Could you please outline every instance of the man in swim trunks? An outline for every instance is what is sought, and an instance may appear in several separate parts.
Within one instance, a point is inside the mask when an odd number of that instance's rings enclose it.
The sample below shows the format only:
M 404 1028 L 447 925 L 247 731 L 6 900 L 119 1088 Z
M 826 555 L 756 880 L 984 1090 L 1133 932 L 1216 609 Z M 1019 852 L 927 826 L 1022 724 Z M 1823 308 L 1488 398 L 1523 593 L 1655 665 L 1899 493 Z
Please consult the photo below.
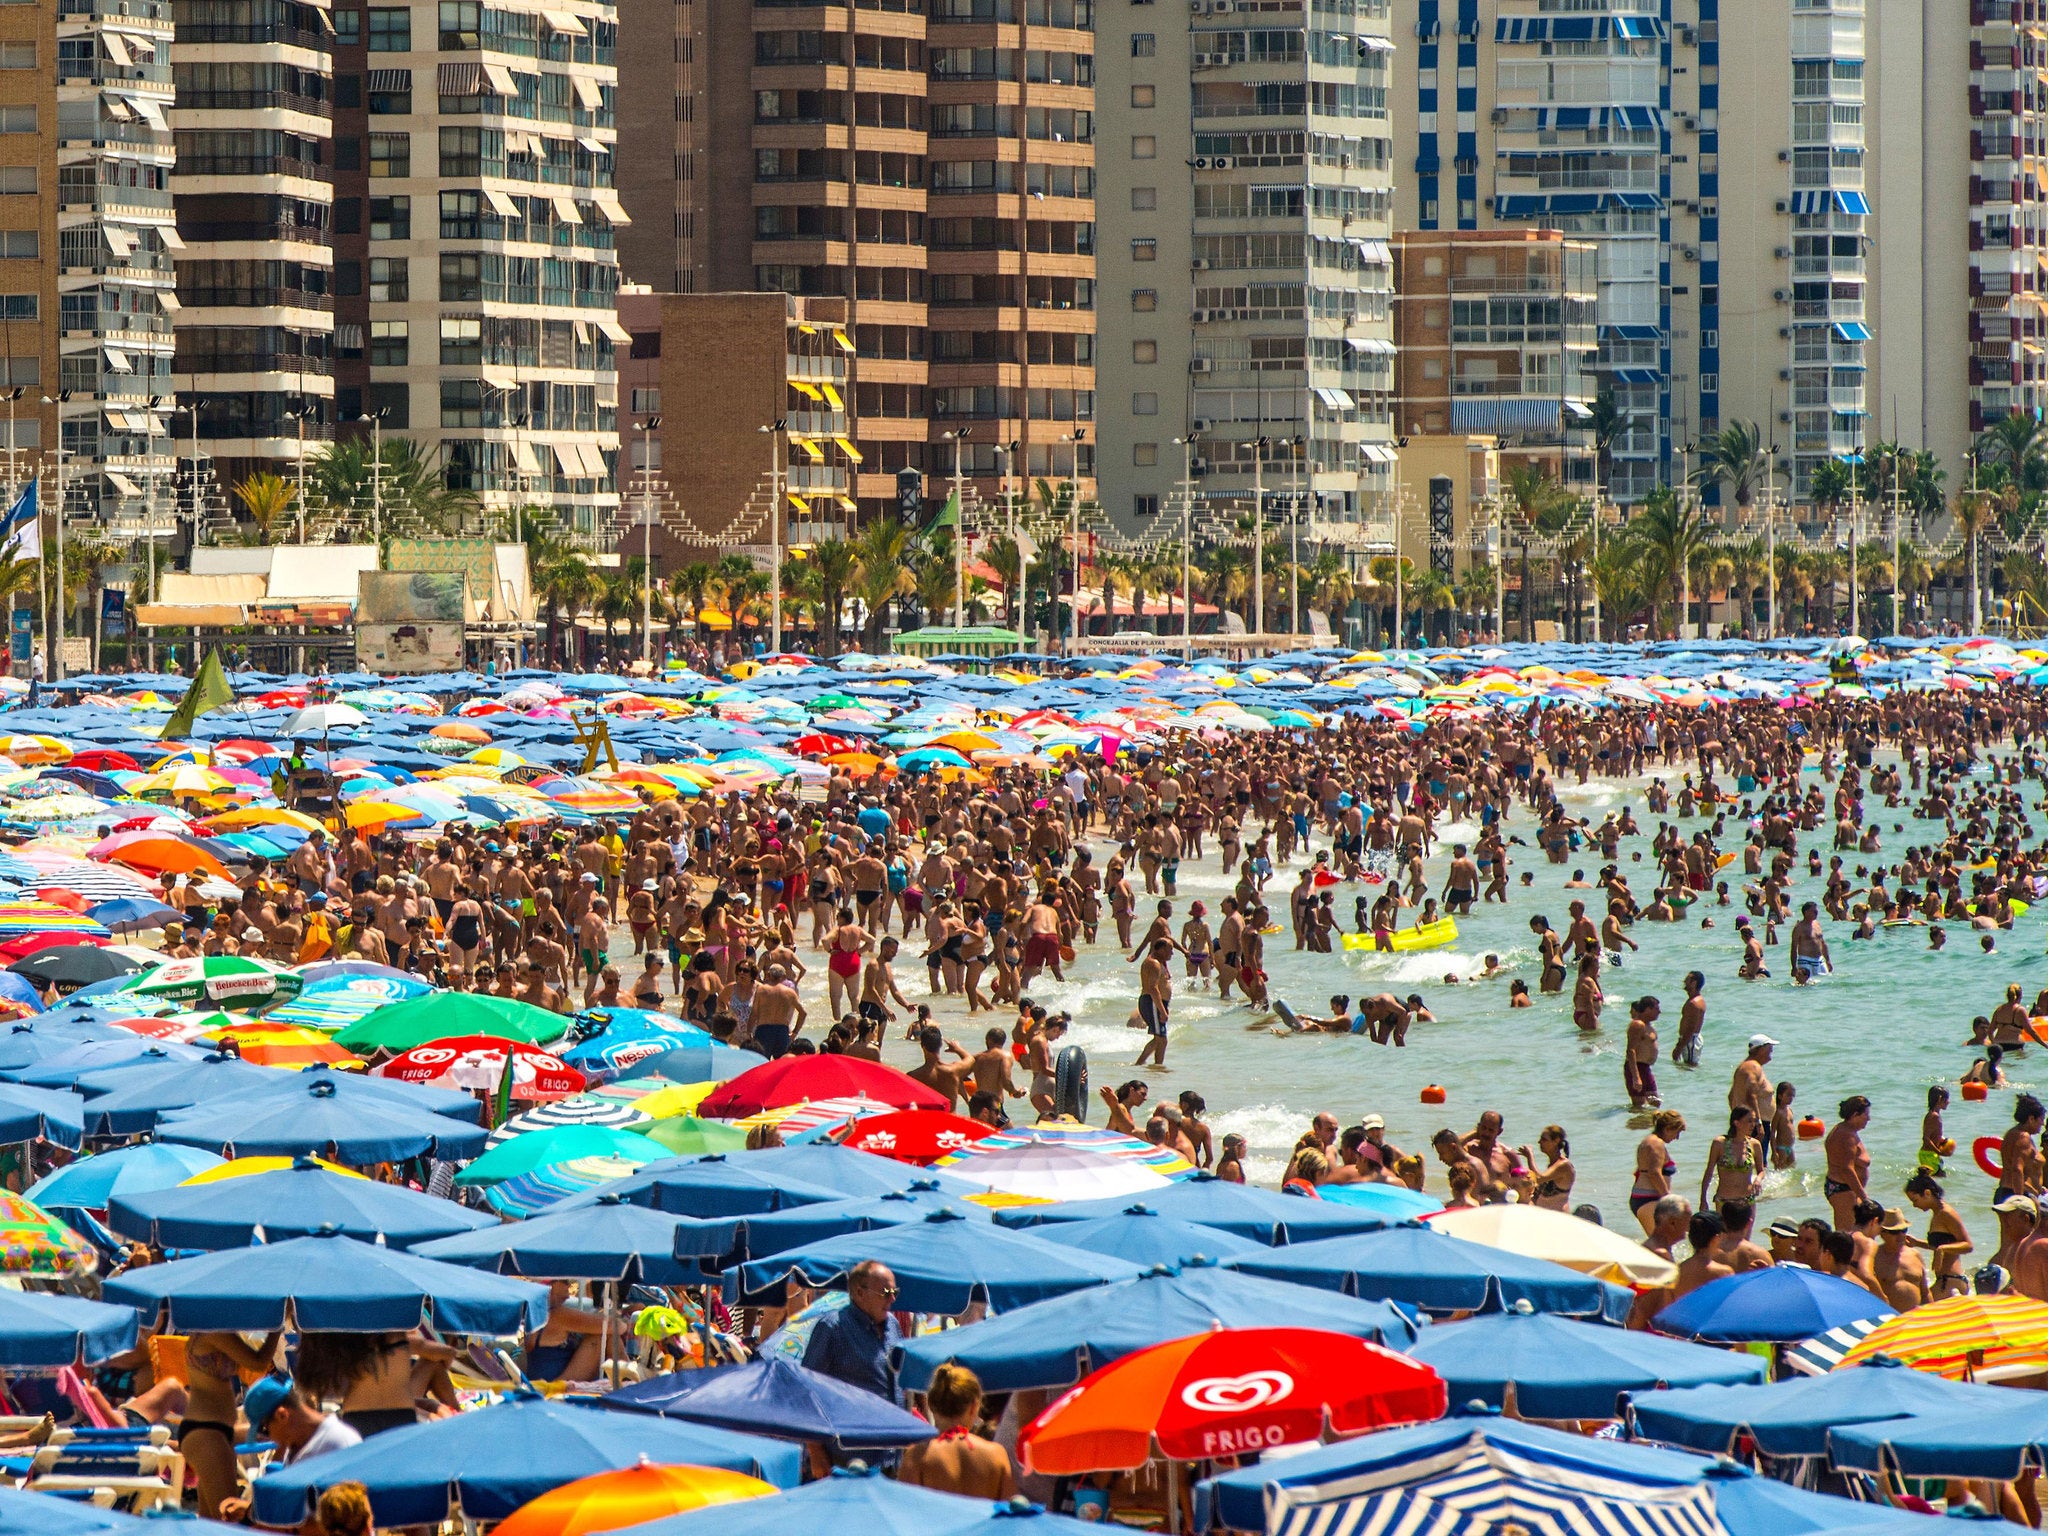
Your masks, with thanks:
M 1818 903 L 1809 901 L 1802 904 L 1800 921 L 1793 926 L 1790 937 L 1790 949 L 1794 972 L 1793 979 L 1796 984 L 1805 984 L 1815 977 L 1831 972 L 1831 958 L 1826 940 L 1820 928 Z
M 1169 962 L 1174 947 L 1169 939 L 1154 940 L 1150 953 L 1140 968 L 1140 993 L 1136 1017 L 1149 1036 L 1134 1065 L 1143 1066 L 1150 1057 L 1160 1068 L 1165 1066 L 1171 998 L 1171 984 Z

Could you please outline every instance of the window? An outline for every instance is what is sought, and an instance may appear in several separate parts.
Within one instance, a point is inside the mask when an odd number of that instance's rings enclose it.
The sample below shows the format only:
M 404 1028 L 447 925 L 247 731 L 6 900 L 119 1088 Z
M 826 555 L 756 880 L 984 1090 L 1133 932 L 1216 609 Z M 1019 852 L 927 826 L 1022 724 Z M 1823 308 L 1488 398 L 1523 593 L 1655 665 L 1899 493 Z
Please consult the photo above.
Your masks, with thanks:
M 410 70 L 375 70 L 370 73 L 368 84 L 368 111 L 375 115 L 409 115 L 412 110 L 412 75 Z
M 1157 208 L 1157 189 L 1152 187 L 1133 187 L 1131 193 L 1131 207 L 1133 211 L 1151 211 Z
M 369 198 L 369 238 L 373 240 L 406 240 L 411 239 L 410 200 L 408 196 L 373 197 Z
M 35 321 L 39 318 L 38 294 L 0 294 L 0 320 L 11 321 Z
M 1133 444 L 1133 467 L 1151 467 L 1157 465 L 1159 457 L 1159 445 L 1155 442 L 1139 442 Z
M 1157 240 L 1149 238 L 1141 238 L 1131 240 L 1131 259 L 1135 262 L 1150 262 L 1156 260 L 1157 250 Z
M 404 320 L 371 320 L 369 327 L 368 363 L 374 367 L 403 367 L 409 362 L 409 322 Z
M 407 257 L 389 258 L 372 257 L 369 262 L 369 296 L 372 302 L 387 302 L 396 303 L 409 301 L 409 263 Z
M 37 50 L 34 41 L 0 43 L 0 69 L 35 69 L 37 64 Z
M 482 257 L 476 253 L 455 253 L 443 252 L 440 258 L 440 272 L 441 298 L 444 302 L 479 301 L 482 296 Z
M 36 168 L 32 166 L 0 166 L 0 195 L 34 195 L 37 190 Z
M 441 384 L 441 423 L 442 427 L 481 427 L 483 423 L 483 386 L 479 380 L 443 380 Z
M 465 51 L 478 49 L 480 45 L 481 7 L 479 0 L 440 0 L 439 9 L 440 47 L 442 51 Z
M 365 387 L 363 395 L 364 412 L 381 421 L 385 431 L 404 430 L 409 427 L 409 386 L 404 383 L 373 383 Z
M 1131 292 L 1131 307 L 1134 312 L 1154 312 L 1157 308 L 1157 290 L 1138 289 Z
M 1700 373 L 1698 383 L 1701 394 L 1717 394 L 1719 390 L 1717 373 Z
M 338 74 L 333 81 L 333 105 L 340 110 L 358 110 L 362 103 L 362 76 L 355 74 Z
M 1158 348 L 1155 340 L 1134 340 L 1132 344 L 1133 350 L 1133 362 L 1137 364 L 1153 364 L 1157 362 Z
M 1156 103 L 1156 88 L 1151 85 L 1135 85 L 1131 86 L 1131 104 L 1132 108 L 1147 109 L 1154 107 Z
M 352 9 L 333 11 L 332 18 L 335 30 L 335 45 L 353 47 L 361 42 L 361 11 Z
M 373 178 L 405 178 L 410 176 L 410 134 L 372 133 L 369 137 L 369 175 Z
M 1132 414 L 1139 416 L 1156 416 L 1158 412 L 1158 394 L 1150 392 L 1139 392 L 1132 395 Z
M 630 391 L 630 411 L 635 414 L 649 414 L 661 412 L 661 389 L 657 387 L 636 387 Z
M 1152 159 L 1157 157 L 1157 141 L 1154 135 L 1133 135 L 1131 142 L 1131 154 L 1133 159 Z
M 440 322 L 440 360 L 443 365 L 473 365 L 481 362 L 482 352 L 481 335 L 482 321 L 478 318 L 443 318 Z
M 1160 499 L 1156 494 L 1135 493 L 1133 497 L 1133 515 L 1140 518 L 1148 518 L 1158 516 Z
M 0 231 L 0 259 L 17 260 L 37 259 L 39 255 L 39 233 L 35 230 Z
M 367 48 L 373 52 L 409 52 L 411 48 L 410 8 L 373 8 L 368 11 Z
M 37 107 L 31 104 L 0 107 L 0 134 L 31 134 L 37 132 Z
M 1131 36 L 1131 58 L 1148 58 L 1156 56 L 1156 35 L 1149 33 L 1138 33 Z
M 361 200 L 354 198 L 337 198 L 332 206 L 333 228 L 337 234 L 360 234 L 362 206 Z

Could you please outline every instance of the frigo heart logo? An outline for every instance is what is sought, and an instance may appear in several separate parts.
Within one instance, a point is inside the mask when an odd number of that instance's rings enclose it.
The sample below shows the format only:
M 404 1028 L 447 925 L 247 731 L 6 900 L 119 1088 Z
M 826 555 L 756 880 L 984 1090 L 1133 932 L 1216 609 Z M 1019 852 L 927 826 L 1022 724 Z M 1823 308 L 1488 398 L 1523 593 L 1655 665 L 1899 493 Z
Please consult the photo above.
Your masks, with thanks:
M 1183 1387 L 1180 1397 L 1186 1406 L 1197 1411 L 1219 1413 L 1242 1413 L 1255 1411 L 1286 1398 L 1293 1390 L 1295 1384 L 1291 1374 L 1278 1370 L 1252 1371 L 1236 1377 L 1212 1377 L 1192 1381 Z

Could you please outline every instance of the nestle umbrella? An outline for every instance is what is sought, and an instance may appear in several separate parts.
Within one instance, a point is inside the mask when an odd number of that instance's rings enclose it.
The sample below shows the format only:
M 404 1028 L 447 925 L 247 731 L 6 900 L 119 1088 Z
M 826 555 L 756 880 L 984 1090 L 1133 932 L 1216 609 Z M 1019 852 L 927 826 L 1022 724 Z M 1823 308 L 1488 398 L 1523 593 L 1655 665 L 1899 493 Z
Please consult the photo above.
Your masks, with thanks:
M 1262 1326 L 1282 1317 L 1297 1325 L 1339 1332 L 1405 1350 L 1418 1335 L 1412 1316 L 1395 1306 L 1253 1277 L 1207 1265 L 1187 1264 L 1178 1272 L 1156 1272 L 1101 1290 L 1084 1290 L 962 1327 L 907 1339 L 898 1354 L 899 1384 L 907 1390 L 925 1391 L 939 1365 L 956 1362 L 973 1370 L 991 1392 L 1068 1386 L 1105 1362 L 1162 1341 L 1198 1333 L 1215 1326 Z
M 85 1100 L 77 1093 L 0 1083 L 0 1143 L 16 1143 L 41 1139 L 75 1150 L 81 1145 L 84 1133 Z
M 1436 1233 L 1417 1223 L 1404 1223 L 1378 1233 L 1332 1238 L 1231 1260 L 1228 1266 L 1274 1279 L 1347 1292 L 1365 1298 L 1401 1302 L 1433 1313 L 1498 1311 L 1525 1299 L 1538 1311 L 1567 1315 L 1605 1317 L 1617 1323 L 1627 1315 L 1633 1296 L 1625 1289 L 1543 1260 L 1532 1259 Z
M 177 1186 L 194 1175 L 222 1165 L 222 1159 L 203 1150 L 155 1143 L 145 1143 L 96 1153 L 73 1162 L 44 1177 L 28 1191 L 29 1197 L 46 1210 L 104 1210 L 116 1195 L 138 1195 Z
M 18 1369 L 100 1362 L 134 1348 L 139 1321 L 133 1309 L 67 1296 L 0 1289 L 0 1367 Z
M 484 1149 L 487 1134 L 479 1127 L 399 1104 L 344 1098 L 331 1080 L 300 1084 L 293 1080 L 284 1091 L 272 1090 L 248 1099 L 214 1103 L 166 1115 L 156 1128 L 161 1139 L 220 1152 L 224 1156 L 327 1156 L 336 1161 L 359 1164 L 432 1156 L 449 1161 L 474 1157 Z
M 792 1273 L 814 1289 L 843 1283 L 852 1269 L 866 1260 L 879 1260 L 895 1273 L 899 1287 L 898 1304 L 902 1310 L 954 1315 L 978 1299 L 1001 1313 L 1047 1298 L 1137 1277 L 1141 1272 L 1136 1265 L 1047 1243 L 941 1209 L 914 1223 L 840 1236 L 743 1265 L 738 1272 L 738 1294 L 751 1299 L 779 1293 Z
M 1382 1230 L 1388 1223 L 1382 1216 L 1317 1200 L 1307 1200 L 1215 1178 L 1212 1174 L 1200 1173 L 1147 1194 L 1142 1203 L 1161 1216 L 1219 1229 L 1264 1244 L 1271 1245 Z M 1013 1227 L 1118 1217 L 1132 1202 L 1128 1197 L 1020 1207 L 999 1211 L 998 1223 Z
M 479 1035 L 537 1045 L 555 1040 L 568 1030 L 567 1018 L 513 999 L 440 990 L 420 997 L 387 1005 L 337 1033 L 335 1041 L 362 1054 L 381 1049 L 400 1053 L 438 1040 Z
M 455 1264 L 542 1279 L 581 1279 L 638 1282 L 655 1285 L 697 1284 L 705 1278 L 695 1263 L 681 1263 L 676 1257 L 679 1228 L 700 1226 L 694 1221 L 637 1206 L 607 1192 L 590 1205 L 571 1210 L 551 1210 L 519 1222 L 502 1223 L 420 1245 L 419 1256 Z M 722 1223 L 724 1235 L 723 1243 L 712 1242 L 720 1253 L 731 1247 L 735 1224 Z
M 895 1068 L 848 1055 L 787 1056 L 762 1064 L 721 1085 L 700 1104 L 698 1113 L 708 1118 L 736 1118 L 814 1100 L 864 1097 L 878 1104 L 902 1108 L 947 1108 L 945 1097 L 917 1082 Z
M 741 1472 L 787 1488 L 801 1480 L 802 1449 L 779 1441 L 648 1415 L 608 1412 L 587 1403 L 545 1400 L 524 1392 L 489 1407 L 379 1434 L 356 1446 L 269 1471 L 255 1482 L 255 1519 L 269 1526 L 296 1526 L 309 1515 L 321 1491 L 343 1481 L 365 1484 L 377 1526 L 435 1525 L 456 1515 L 477 1522 L 495 1522 L 552 1489 L 596 1473 L 648 1463 L 708 1466 Z
M 1659 1332 L 1716 1343 L 1789 1342 L 1806 1339 L 1852 1322 L 1891 1315 L 1895 1309 L 1858 1285 L 1799 1266 L 1777 1265 L 1716 1279 L 1660 1311 L 1652 1323 Z
M 108 1210 L 108 1225 L 119 1234 L 163 1248 L 215 1250 L 245 1246 L 259 1239 L 271 1243 L 332 1228 L 352 1237 L 407 1249 L 436 1238 L 498 1226 L 495 1217 L 398 1185 L 331 1173 L 310 1159 L 300 1159 L 293 1167 L 227 1181 L 115 1196 Z
M 859 1450 L 893 1450 L 930 1440 L 937 1433 L 930 1423 L 871 1393 L 772 1354 L 750 1363 L 657 1376 L 619 1389 L 599 1399 L 602 1407 L 649 1413 L 745 1432 L 826 1444 L 836 1456 Z
M 265 1333 L 292 1323 L 301 1331 L 402 1332 L 418 1326 L 424 1316 L 441 1332 L 501 1337 L 540 1329 L 547 1317 L 547 1291 L 539 1286 L 416 1257 L 330 1232 L 131 1270 L 104 1283 L 105 1299 L 132 1305 L 173 1332 L 242 1331 Z
M 1477 1317 L 1426 1329 L 1409 1354 L 1433 1366 L 1448 1385 L 1453 1402 L 1480 1401 L 1503 1408 L 1510 1388 L 1518 1415 L 1543 1419 L 1605 1419 L 1616 1415 L 1618 1394 L 1707 1385 L 1753 1385 L 1766 1380 L 1765 1363 L 1755 1357 L 1648 1334 L 1526 1311 L 1518 1306 L 1500 1314 Z

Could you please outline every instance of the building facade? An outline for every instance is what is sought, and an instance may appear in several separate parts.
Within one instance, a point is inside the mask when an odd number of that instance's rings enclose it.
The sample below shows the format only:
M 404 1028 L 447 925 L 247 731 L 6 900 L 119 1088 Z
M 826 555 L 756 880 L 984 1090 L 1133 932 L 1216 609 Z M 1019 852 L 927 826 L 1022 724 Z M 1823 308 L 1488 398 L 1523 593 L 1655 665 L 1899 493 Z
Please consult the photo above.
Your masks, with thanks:
M 1393 487 L 1393 148 L 1387 104 L 1391 51 L 1385 0 L 1196 0 L 1188 13 L 1133 6 L 1101 38 L 1099 205 L 1105 232 L 1098 260 L 1104 297 L 1100 333 L 1101 489 L 1106 512 L 1129 529 L 1172 509 L 1185 484 L 1210 507 L 1240 504 L 1331 528 L 1357 528 L 1391 516 Z
M 620 193 L 636 222 L 621 248 L 628 278 L 677 292 L 770 291 L 844 302 L 856 349 L 847 378 L 861 433 L 849 521 L 899 509 L 899 474 L 929 475 L 934 496 L 959 464 L 984 501 L 997 501 L 1006 476 L 1093 476 L 1095 277 L 1094 238 L 1094 45 L 1092 0 L 898 0 L 740 7 L 728 0 L 625 0 L 627 28 L 671 46 L 637 48 L 623 63 L 628 136 L 651 147 L 621 168 Z

